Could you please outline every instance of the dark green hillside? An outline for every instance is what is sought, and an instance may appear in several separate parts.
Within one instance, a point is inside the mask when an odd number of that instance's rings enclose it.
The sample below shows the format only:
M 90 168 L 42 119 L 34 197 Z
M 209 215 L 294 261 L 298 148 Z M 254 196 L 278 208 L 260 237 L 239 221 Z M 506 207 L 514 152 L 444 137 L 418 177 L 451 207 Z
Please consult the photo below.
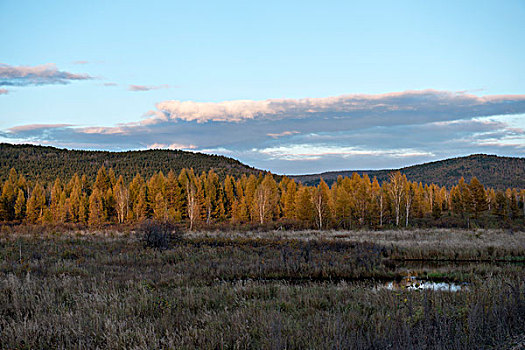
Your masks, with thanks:
M 46 182 L 53 181 L 57 176 L 64 180 L 69 179 L 75 172 L 93 178 L 102 164 L 107 168 L 113 168 L 117 175 L 122 175 L 126 180 L 130 180 L 135 174 L 139 173 L 144 177 L 149 177 L 160 170 L 166 174 L 171 170 L 177 173 L 183 168 L 193 168 L 197 174 L 212 169 L 222 178 L 227 174 L 238 176 L 245 174 L 256 174 L 260 171 L 231 158 L 176 150 L 152 150 L 119 152 L 70 150 L 39 146 L 27 145 L 15 145 L 2 143 L 0 147 L 0 179 L 5 181 L 11 168 L 15 168 L 18 172 L 23 174 L 30 180 L 40 179 Z
M 10 169 L 14 168 L 31 180 L 39 179 L 46 182 L 53 181 L 57 176 L 63 179 L 69 179 L 75 172 L 93 178 L 101 166 L 114 169 L 115 173 L 129 180 L 138 173 L 145 177 L 149 177 L 160 170 L 166 174 L 171 170 L 177 173 L 183 168 L 193 168 L 197 174 L 212 169 L 222 178 L 227 174 L 238 176 L 245 174 L 256 174 L 262 171 L 227 157 L 176 150 L 152 150 L 119 152 L 68 150 L 51 147 L 28 145 L 15 145 L 2 143 L 0 147 L 0 180 L 5 180 Z M 454 158 L 397 169 L 379 170 L 340 171 L 318 174 L 290 176 L 296 180 L 308 185 L 316 185 L 321 177 L 329 184 L 333 183 L 339 175 L 351 177 L 352 173 L 367 174 L 372 178 L 377 177 L 380 182 L 386 181 L 392 171 L 398 170 L 407 175 L 409 180 L 425 183 L 434 183 L 449 187 L 455 185 L 462 176 L 468 181 L 475 175 L 486 186 L 500 189 L 509 188 L 525 188 L 525 158 L 517 158 L 478 154 L 465 157 Z
M 354 171 L 361 175 L 365 173 L 369 175 L 370 178 L 377 177 L 380 182 L 388 180 L 389 173 L 396 170 L 399 170 L 406 175 L 409 180 L 424 183 L 434 183 L 444 186 L 450 187 L 456 184 L 462 176 L 468 181 L 475 176 L 486 186 L 500 189 L 511 188 L 525 188 L 525 158 L 502 157 L 491 155 L 478 154 L 465 157 L 454 158 L 407 167 L 399 169 L 387 170 L 372 170 L 344 171 L 328 172 L 319 174 L 291 176 L 296 180 L 308 185 L 317 184 L 321 176 L 328 184 L 334 183 L 339 175 L 346 176 L 351 176 Z

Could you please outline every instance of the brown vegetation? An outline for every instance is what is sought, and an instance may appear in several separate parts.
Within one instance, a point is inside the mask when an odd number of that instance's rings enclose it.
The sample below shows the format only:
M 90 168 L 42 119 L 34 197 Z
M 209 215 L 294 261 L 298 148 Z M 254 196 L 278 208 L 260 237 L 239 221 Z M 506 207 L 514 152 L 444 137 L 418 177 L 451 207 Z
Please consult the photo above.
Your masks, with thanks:
M 524 232 L 497 231 L 461 232 L 447 231 L 364 231 L 240 232 L 232 234 L 217 232 L 192 232 L 166 243 L 165 249 L 150 248 L 144 236 L 156 229 L 169 233 L 174 228 L 151 227 L 138 233 L 107 231 L 95 233 L 83 231 L 60 232 L 28 226 L 4 229 L 0 241 L 0 348 L 246 348 L 453 349 L 474 349 L 496 347 L 525 332 L 525 283 L 522 266 L 513 264 L 469 263 L 465 265 L 426 266 L 415 268 L 393 264 L 394 259 L 410 259 L 421 254 L 424 258 L 435 259 L 434 253 L 428 249 L 438 242 L 446 257 L 454 256 L 454 250 L 467 258 L 483 257 L 491 251 L 502 257 L 525 257 Z M 455 280 L 469 283 L 468 288 L 457 292 L 424 290 L 420 291 L 379 289 L 374 281 L 400 278 L 409 272 L 426 279 Z

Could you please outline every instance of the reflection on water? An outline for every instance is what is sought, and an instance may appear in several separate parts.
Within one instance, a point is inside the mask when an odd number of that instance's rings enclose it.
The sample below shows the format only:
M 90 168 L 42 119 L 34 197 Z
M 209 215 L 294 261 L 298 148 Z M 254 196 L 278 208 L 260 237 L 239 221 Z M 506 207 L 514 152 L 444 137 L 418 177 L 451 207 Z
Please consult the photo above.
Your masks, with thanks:
M 399 281 L 391 281 L 385 284 L 383 287 L 390 290 L 399 290 L 403 289 L 412 290 L 424 290 L 443 291 L 447 291 L 456 292 L 462 290 L 464 290 L 468 288 L 467 284 L 459 284 L 447 282 L 438 282 L 426 281 L 420 280 L 413 276 L 408 276 Z

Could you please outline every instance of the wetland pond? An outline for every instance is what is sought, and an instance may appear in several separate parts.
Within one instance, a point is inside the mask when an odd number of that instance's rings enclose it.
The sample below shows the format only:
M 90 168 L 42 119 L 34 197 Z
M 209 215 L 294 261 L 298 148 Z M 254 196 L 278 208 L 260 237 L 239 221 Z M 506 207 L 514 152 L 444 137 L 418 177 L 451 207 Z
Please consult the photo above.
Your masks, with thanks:
M 509 265 L 518 266 L 525 266 L 523 261 L 471 261 L 443 261 L 421 260 L 405 260 L 403 261 L 390 261 L 386 264 L 395 270 L 405 270 L 406 274 L 403 278 L 385 282 L 375 288 L 383 288 L 391 290 L 419 290 L 448 291 L 455 292 L 468 290 L 469 282 L 463 282 L 433 281 L 426 279 L 418 278 L 419 274 L 418 272 L 422 271 L 446 268 L 452 270 L 459 267 L 476 266 L 480 264 L 487 264 L 495 266 Z
M 248 283 L 283 283 L 292 285 L 315 284 L 335 284 L 342 283 L 342 288 L 348 283 L 363 283 L 366 287 L 376 291 L 378 290 L 409 291 L 432 291 L 455 292 L 468 291 L 470 283 L 466 281 L 458 281 L 446 276 L 462 271 L 469 271 L 474 268 L 478 268 L 482 265 L 495 267 L 510 266 L 515 266 L 520 268 L 525 266 L 524 261 L 466 261 L 422 260 L 388 260 L 383 262 L 392 272 L 395 272 L 395 277 L 389 278 L 372 278 L 368 277 L 364 278 L 340 277 L 293 277 L 257 278 L 221 280 L 221 283 L 236 283 L 242 285 Z M 437 272 L 438 277 L 434 276 Z M 434 275 L 433 279 L 430 275 Z
M 468 283 L 438 282 L 431 281 L 418 279 L 414 276 L 408 276 L 399 281 L 391 281 L 384 283 L 380 286 L 375 288 L 385 288 L 391 290 L 400 290 L 404 289 L 409 290 L 421 290 L 444 291 L 448 291 L 455 292 L 468 289 Z

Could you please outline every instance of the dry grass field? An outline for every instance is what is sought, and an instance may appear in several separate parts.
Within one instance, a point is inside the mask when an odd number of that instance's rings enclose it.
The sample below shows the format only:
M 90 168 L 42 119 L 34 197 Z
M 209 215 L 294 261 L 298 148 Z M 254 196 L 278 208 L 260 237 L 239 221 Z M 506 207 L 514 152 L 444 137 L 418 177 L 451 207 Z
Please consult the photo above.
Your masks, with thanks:
M 55 232 L 51 229 L 21 227 L 13 229 L 4 228 L 0 237 L 0 348 L 147 349 L 155 348 L 254 349 L 490 349 L 519 347 L 525 333 L 525 232 L 495 231 L 418 230 L 404 231 L 347 231 L 196 232 L 165 236 L 162 230 L 154 231 L 160 241 L 136 231 L 81 231 Z M 421 281 L 454 283 L 465 287 L 458 290 L 419 289 L 403 283 L 409 277 Z M 394 288 L 384 287 L 388 281 Z

